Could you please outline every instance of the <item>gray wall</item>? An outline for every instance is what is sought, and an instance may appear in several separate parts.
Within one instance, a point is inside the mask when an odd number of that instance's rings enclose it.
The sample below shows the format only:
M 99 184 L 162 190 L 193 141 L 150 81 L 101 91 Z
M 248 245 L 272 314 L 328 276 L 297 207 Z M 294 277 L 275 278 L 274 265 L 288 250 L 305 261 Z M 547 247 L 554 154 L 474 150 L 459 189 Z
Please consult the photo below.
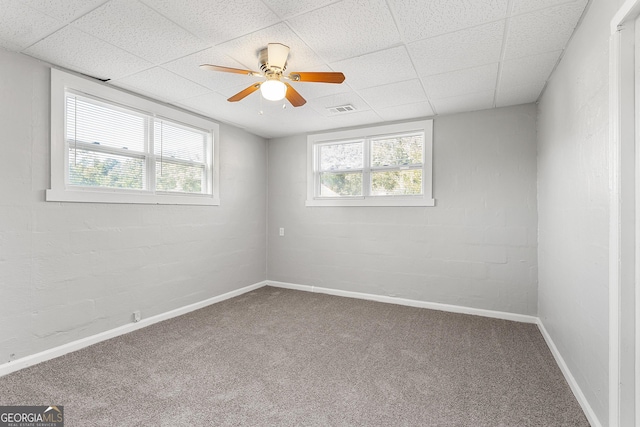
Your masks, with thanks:
M 603 426 L 608 424 L 608 260 L 609 216 L 608 124 L 609 24 L 623 0 L 595 0 L 591 4 L 582 24 L 574 35 L 539 104 L 538 134 L 539 216 L 539 316 Z
M 44 190 L 49 187 L 49 67 L 32 59 L 0 49 L 0 121 L 2 154 L 0 160 L 0 364 L 129 323 L 134 310 L 140 310 L 145 318 L 258 282 L 266 279 L 266 140 L 223 124 L 220 129 L 221 187 L 221 207 L 52 203 L 44 201 Z
M 536 111 L 534 104 L 439 117 L 434 120 L 434 195 L 437 207 L 305 207 L 306 189 L 306 135 L 269 140 L 268 275 L 270 280 L 421 300 L 532 315 L 537 313 Z M 285 227 L 285 237 L 278 237 L 279 227 Z

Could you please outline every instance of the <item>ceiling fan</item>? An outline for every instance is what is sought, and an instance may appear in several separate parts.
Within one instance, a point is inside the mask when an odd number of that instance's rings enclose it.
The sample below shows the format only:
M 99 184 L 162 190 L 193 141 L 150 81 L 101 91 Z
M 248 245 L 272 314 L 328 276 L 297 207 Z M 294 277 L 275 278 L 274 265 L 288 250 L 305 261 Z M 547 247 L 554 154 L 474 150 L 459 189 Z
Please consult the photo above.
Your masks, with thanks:
M 290 49 L 288 46 L 278 43 L 269 43 L 266 48 L 260 49 L 258 56 L 261 72 L 240 69 L 207 64 L 202 64 L 201 68 L 217 71 L 255 76 L 263 76 L 267 80 L 252 85 L 229 98 L 228 102 L 237 102 L 259 89 L 265 99 L 276 101 L 286 98 L 295 108 L 304 105 L 307 101 L 287 82 L 283 82 L 282 79 L 298 82 L 311 82 L 340 84 L 346 79 L 342 72 L 291 72 L 285 76 L 284 74 Z

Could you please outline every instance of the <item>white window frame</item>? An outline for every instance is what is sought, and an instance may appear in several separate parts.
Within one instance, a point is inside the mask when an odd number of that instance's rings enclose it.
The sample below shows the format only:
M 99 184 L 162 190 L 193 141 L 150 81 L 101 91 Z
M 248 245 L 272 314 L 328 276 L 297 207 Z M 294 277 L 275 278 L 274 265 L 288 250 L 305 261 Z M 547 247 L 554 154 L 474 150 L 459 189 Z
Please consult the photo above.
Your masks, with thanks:
M 424 120 L 355 129 L 308 135 L 307 140 L 307 199 L 305 205 L 310 207 L 319 206 L 419 206 L 427 207 L 436 206 L 432 194 L 432 184 L 433 120 Z M 370 140 L 381 136 L 424 132 L 423 179 L 423 195 L 402 195 L 378 196 L 368 195 L 369 185 L 366 178 L 371 171 L 369 150 Z M 329 143 L 343 141 L 356 141 L 364 139 L 363 196 L 325 197 L 319 197 L 319 170 L 318 147 Z
M 195 205 L 220 205 L 219 192 L 219 125 L 212 121 L 168 106 L 160 103 L 131 94 L 107 85 L 55 69 L 51 69 L 51 188 L 46 190 L 45 200 L 52 202 L 77 202 L 100 203 Z M 85 187 L 75 186 L 67 184 L 68 160 L 65 136 L 65 92 L 75 92 L 87 97 L 97 99 L 142 112 L 155 117 L 204 130 L 212 135 L 212 148 L 208 153 L 211 169 L 208 175 L 208 186 L 212 194 L 181 193 L 96 187 Z

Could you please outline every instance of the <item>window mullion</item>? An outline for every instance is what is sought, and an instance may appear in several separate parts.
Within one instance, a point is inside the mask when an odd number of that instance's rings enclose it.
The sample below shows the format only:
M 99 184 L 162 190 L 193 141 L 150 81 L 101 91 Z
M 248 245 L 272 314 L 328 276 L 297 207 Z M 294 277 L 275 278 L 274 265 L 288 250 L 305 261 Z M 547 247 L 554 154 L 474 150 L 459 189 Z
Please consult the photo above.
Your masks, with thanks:
M 362 183 L 363 197 L 369 197 L 371 193 L 370 194 L 371 182 L 371 160 L 370 149 L 371 139 L 367 138 L 363 140 L 363 172 Z
M 155 154 L 154 137 L 155 139 L 154 131 L 155 119 L 150 116 L 146 116 L 147 123 L 145 135 L 146 159 L 147 183 L 149 191 L 156 192 L 156 165 Z

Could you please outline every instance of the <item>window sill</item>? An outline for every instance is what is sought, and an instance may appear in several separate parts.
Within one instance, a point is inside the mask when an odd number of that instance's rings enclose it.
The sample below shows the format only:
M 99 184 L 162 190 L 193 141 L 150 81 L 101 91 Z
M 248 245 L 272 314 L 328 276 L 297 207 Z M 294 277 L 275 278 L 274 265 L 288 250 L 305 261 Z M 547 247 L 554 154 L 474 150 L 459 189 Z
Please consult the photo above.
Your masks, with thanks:
M 342 199 L 316 199 L 306 200 L 305 206 L 310 207 L 346 207 L 350 206 L 357 207 L 431 207 L 435 206 L 435 199 L 421 198 L 401 198 L 377 197 L 375 198 L 364 198 Z
M 165 194 L 161 195 L 151 194 L 137 194 L 96 191 L 87 191 L 59 190 L 47 189 L 45 199 L 48 202 L 98 203 L 135 204 L 176 205 L 192 205 L 215 206 L 220 205 L 220 200 L 212 196 L 180 195 Z

